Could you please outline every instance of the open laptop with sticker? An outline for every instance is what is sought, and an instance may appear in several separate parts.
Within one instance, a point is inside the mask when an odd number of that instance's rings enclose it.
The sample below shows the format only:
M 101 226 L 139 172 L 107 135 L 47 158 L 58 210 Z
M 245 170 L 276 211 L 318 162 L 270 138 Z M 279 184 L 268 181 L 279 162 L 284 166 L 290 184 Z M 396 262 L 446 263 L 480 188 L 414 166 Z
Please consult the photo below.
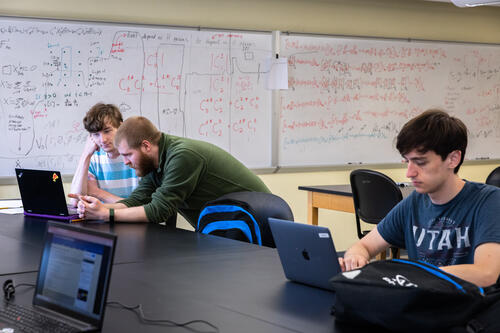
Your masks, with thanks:
M 30 216 L 61 220 L 67 222 L 81 221 L 74 207 L 69 207 L 66 201 L 62 180 L 60 172 L 56 171 L 25 169 L 15 169 L 16 175 L 25 215 Z
M 269 218 L 269 224 L 283 268 L 286 278 L 293 281 L 325 289 L 333 290 L 328 280 L 341 271 L 336 250 L 329 229 L 325 227 L 310 225 L 272 218 Z

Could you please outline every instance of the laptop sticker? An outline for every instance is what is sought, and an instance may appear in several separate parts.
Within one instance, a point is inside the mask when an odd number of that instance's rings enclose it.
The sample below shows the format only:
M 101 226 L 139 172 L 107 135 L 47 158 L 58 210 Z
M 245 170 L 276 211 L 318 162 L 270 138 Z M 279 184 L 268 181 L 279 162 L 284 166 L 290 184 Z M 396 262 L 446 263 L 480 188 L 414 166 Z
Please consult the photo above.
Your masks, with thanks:
M 318 233 L 319 238 L 329 238 L 329 234 L 327 233 Z

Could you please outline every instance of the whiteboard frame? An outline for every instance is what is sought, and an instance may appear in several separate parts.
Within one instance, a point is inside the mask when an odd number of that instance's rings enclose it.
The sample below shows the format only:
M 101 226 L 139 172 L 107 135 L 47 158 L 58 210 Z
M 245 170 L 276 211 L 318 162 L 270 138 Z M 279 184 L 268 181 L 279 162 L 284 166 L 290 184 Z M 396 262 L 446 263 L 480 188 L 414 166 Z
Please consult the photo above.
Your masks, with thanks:
M 500 43 L 492 43 L 476 42 L 464 41 L 440 40 L 412 38 L 410 37 L 406 38 L 398 37 L 387 37 L 371 36 L 353 35 L 331 34 L 312 33 L 308 33 L 281 31 L 282 37 L 283 35 L 290 36 L 321 37 L 327 37 L 343 39 L 357 39 L 381 41 L 391 41 L 414 42 L 441 43 L 445 43 L 467 45 L 500 46 Z
M 271 34 L 272 30 L 256 30 L 236 29 L 220 28 L 214 27 L 192 26 L 173 25 L 153 24 L 134 22 L 123 22 L 91 20 L 67 19 L 44 17 L 18 16 L 0 15 L 0 19 L 29 20 L 38 21 L 48 23 L 68 23 L 72 24 L 76 23 L 87 24 L 98 24 L 114 26 L 135 26 L 145 28 L 154 28 L 163 29 L 167 28 L 172 29 L 186 30 L 203 31 L 214 31 L 235 32 L 258 33 L 267 33 Z

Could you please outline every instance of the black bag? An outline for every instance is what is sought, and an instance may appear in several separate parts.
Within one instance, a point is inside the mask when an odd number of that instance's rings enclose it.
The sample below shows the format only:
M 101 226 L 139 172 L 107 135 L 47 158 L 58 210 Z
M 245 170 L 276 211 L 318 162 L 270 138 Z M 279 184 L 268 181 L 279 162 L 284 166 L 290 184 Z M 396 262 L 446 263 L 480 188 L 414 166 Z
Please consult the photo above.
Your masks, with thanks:
M 268 217 L 272 217 L 289 220 L 293 220 L 293 215 L 289 206 L 283 199 L 273 194 L 260 192 L 235 192 L 223 196 L 206 204 L 199 215 L 196 231 L 205 234 L 209 234 L 275 248 L 275 243 L 267 221 Z
M 414 261 L 397 259 L 386 261 L 377 261 L 369 264 L 360 269 L 339 274 L 331 279 L 336 295 L 333 311 L 337 321 L 350 323 L 375 325 L 396 332 L 448 332 L 454 327 L 465 327 L 472 318 L 492 302 L 491 297 L 498 297 L 497 295 L 487 296 L 484 289 L 445 272 L 437 267 L 421 261 Z
M 487 307 L 479 312 L 470 319 L 465 326 L 456 327 L 451 330 L 450 333 L 500 333 L 500 278 L 497 284 L 485 289 Z

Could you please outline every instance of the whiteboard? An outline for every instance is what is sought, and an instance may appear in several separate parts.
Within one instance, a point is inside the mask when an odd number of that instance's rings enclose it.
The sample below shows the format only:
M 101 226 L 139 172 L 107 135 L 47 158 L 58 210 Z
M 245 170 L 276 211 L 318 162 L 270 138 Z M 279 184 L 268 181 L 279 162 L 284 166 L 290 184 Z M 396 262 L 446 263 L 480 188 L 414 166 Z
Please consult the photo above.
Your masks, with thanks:
M 88 133 L 83 129 L 82 120 L 89 108 L 97 102 L 111 103 L 119 106 L 125 118 L 134 115 L 141 115 L 150 119 L 160 130 L 170 134 L 198 139 L 214 143 L 232 154 L 250 168 L 271 166 L 271 92 L 265 89 L 263 64 L 271 55 L 271 33 L 232 32 L 228 31 L 202 31 L 161 27 L 5 18 L 0 18 L 0 126 L 2 138 L 0 148 L 0 176 L 14 176 L 14 167 L 61 170 L 64 174 L 73 174 Z
M 281 56 L 288 57 L 289 73 L 289 89 L 281 93 L 279 116 L 279 159 L 282 166 L 334 165 L 368 163 L 391 163 L 400 162 L 401 158 L 395 147 L 395 137 L 405 122 L 429 108 L 441 108 L 458 117 L 467 125 L 469 132 L 469 143 L 465 158 L 470 159 L 500 158 L 500 46 L 491 45 L 363 39 L 310 36 L 281 36 Z

